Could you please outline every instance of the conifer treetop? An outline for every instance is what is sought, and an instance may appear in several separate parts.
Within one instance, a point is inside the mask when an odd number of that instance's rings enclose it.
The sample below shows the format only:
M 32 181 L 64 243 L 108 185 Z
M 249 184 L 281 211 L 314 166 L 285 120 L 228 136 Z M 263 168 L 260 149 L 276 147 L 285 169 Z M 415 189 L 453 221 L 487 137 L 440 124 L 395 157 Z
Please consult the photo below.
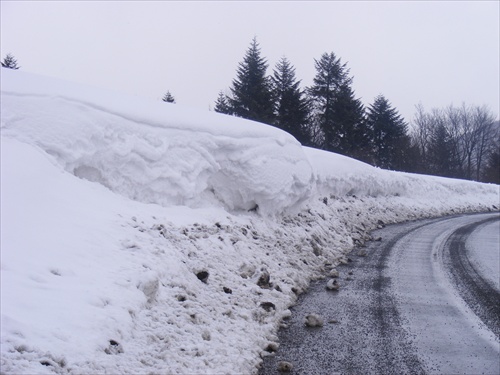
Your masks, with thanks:
M 163 96 L 162 101 L 169 103 L 171 103 L 175 104 L 176 102 L 174 96 L 169 92 L 171 91 L 167 91 L 167 93 Z
M 17 64 L 17 61 L 11 53 L 7 54 L 3 61 L 1 63 L 2 67 L 16 70 L 20 68 Z

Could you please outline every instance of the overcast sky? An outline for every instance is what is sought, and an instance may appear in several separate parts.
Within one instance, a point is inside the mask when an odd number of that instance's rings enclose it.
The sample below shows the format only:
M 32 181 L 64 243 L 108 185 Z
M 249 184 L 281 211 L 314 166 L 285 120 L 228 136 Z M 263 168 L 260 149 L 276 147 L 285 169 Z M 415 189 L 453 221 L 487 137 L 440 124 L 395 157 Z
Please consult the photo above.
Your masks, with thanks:
M 255 35 L 260 45 L 262 54 L 269 62 L 268 75 L 282 56 L 286 56 L 296 68 L 296 74 L 304 87 L 310 85 L 315 74 L 314 61 L 326 52 L 333 52 L 345 62 L 354 78 L 353 88 L 365 105 L 372 103 L 375 96 L 383 93 L 408 121 L 413 117 L 415 105 L 420 102 L 427 108 L 462 104 L 487 105 L 495 115 L 499 116 L 500 68 L 500 1 L 289 1 L 225 1 L 221 2 L 157 1 L 1 1 L 1 59 L 9 52 L 16 57 L 22 70 L 65 79 L 159 100 L 168 89 L 180 104 L 206 109 L 212 107 L 219 91 L 229 89 L 237 68 Z

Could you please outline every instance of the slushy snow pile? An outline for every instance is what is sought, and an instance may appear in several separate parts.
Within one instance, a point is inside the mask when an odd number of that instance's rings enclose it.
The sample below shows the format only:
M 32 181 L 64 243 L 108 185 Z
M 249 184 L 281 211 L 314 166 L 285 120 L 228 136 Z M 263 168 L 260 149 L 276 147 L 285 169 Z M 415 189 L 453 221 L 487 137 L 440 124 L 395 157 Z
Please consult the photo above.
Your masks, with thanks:
M 312 280 L 322 277 L 326 270 L 344 261 L 354 245 L 370 240 L 369 232 L 380 224 L 448 214 L 498 209 L 499 186 L 393 172 L 375 168 L 344 156 L 302 147 L 293 137 L 273 127 L 242 119 L 95 89 L 17 71 L 1 69 L 1 374 L 214 374 L 256 373 L 267 348 L 276 346 L 276 334 L 282 320 L 290 314 L 289 308 Z

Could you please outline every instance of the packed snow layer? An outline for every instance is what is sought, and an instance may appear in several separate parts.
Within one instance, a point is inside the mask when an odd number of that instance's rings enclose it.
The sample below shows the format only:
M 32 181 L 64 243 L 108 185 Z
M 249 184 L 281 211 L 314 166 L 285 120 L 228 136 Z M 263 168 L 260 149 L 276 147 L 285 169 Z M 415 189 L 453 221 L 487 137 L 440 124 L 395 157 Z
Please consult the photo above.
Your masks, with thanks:
M 153 102 L 78 86 L 74 87 L 55 80 L 5 69 L 2 73 L 2 133 L 39 146 L 58 161 L 65 169 L 79 177 L 98 182 L 116 192 L 135 200 L 167 206 L 174 205 L 202 206 L 218 201 L 231 210 L 246 210 L 259 208 L 262 213 L 273 214 L 300 203 L 310 195 L 313 178 L 312 169 L 299 143 L 287 133 L 262 124 L 209 112 L 200 112 L 161 102 Z
M 498 209 L 499 186 L 385 171 L 339 155 L 301 147 L 292 137 L 273 127 L 225 116 L 91 89 L 2 68 L 1 131 L 1 371 L 6 374 L 149 373 L 255 373 L 266 348 L 278 339 L 275 334 L 290 306 L 311 280 L 343 261 L 352 246 L 370 240 L 369 231 L 381 224 L 453 213 Z
M 434 199 L 438 201 L 442 200 L 453 199 L 457 196 L 469 196 L 469 198 L 475 194 L 481 199 L 484 194 L 494 197 L 499 193 L 499 186 L 434 176 L 422 175 L 384 170 L 342 155 L 311 148 L 304 147 L 308 160 L 312 164 L 315 175 L 316 195 L 331 195 L 337 197 L 350 196 L 367 197 L 376 197 L 387 196 Z

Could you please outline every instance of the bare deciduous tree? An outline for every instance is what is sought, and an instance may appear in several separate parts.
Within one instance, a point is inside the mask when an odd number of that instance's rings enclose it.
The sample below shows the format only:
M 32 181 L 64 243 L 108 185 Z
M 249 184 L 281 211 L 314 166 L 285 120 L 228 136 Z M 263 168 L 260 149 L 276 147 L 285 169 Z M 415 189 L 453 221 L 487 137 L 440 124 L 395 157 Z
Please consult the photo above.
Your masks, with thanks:
M 493 115 L 486 106 L 473 106 L 462 104 L 459 108 L 451 105 L 443 109 L 433 109 L 429 112 L 425 111 L 422 105 L 417 106 L 415 117 L 412 123 L 412 140 L 418 147 L 422 162 L 423 168 L 422 172 L 461 178 L 480 180 L 484 174 L 485 160 L 489 160 L 489 156 L 495 149 L 495 143 L 498 137 L 499 127 Z M 446 145 L 445 149 L 440 149 Z

